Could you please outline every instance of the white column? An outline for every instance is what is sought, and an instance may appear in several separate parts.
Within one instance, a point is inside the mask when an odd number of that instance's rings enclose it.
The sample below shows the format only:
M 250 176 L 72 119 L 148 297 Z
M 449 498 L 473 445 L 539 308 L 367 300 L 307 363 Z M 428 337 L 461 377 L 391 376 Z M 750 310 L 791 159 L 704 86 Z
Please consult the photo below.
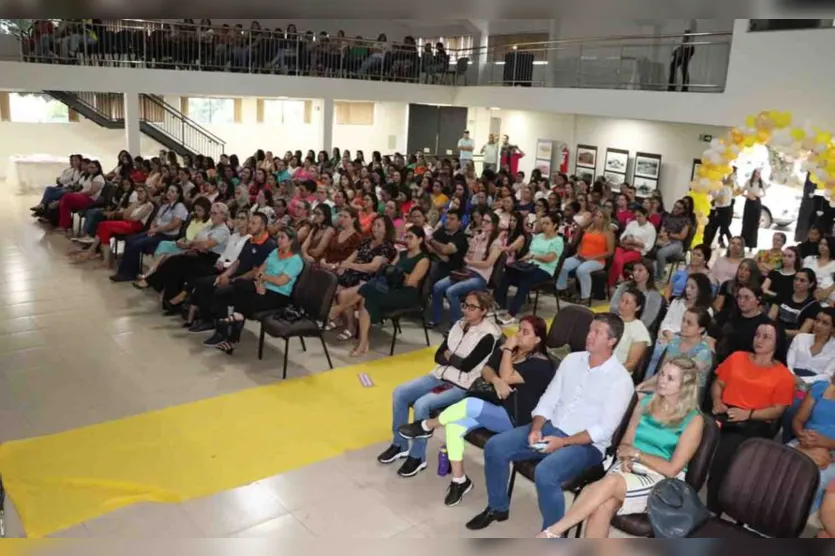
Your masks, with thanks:
M 323 103 L 322 118 L 323 132 L 322 130 L 323 148 L 330 156 L 333 149 L 333 132 L 335 116 L 335 109 L 334 100 L 331 98 L 325 98 Z
M 555 87 L 560 85 L 557 81 L 557 72 L 560 61 L 560 51 L 556 49 L 558 45 L 550 44 L 547 53 L 546 85 L 549 87 Z M 549 25 L 549 41 L 555 41 L 560 39 L 560 27 L 558 19 L 551 19 Z
M 126 150 L 134 156 L 139 156 L 141 152 L 140 117 L 139 93 L 124 93 L 124 108 L 125 130 Z

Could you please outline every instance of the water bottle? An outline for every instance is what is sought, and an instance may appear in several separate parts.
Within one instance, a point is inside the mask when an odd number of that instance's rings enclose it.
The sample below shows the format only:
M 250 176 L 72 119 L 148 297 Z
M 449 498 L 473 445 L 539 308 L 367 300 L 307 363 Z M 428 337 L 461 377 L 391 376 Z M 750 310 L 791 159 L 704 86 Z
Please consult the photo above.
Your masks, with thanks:
M 438 476 L 443 477 L 448 476 L 451 472 L 451 468 L 447 449 L 445 445 L 440 448 L 438 460 Z

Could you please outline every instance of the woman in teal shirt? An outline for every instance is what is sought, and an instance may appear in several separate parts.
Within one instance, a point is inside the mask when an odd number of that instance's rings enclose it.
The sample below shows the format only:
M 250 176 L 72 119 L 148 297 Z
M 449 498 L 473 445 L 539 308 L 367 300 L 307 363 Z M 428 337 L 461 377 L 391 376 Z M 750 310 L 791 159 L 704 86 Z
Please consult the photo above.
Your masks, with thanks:
M 501 283 L 496 291 L 496 302 L 505 310 L 498 317 L 499 322 L 504 325 L 517 324 L 516 316 L 520 311 L 530 289 L 536 285 L 553 279 L 560 258 L 563 252 L 564 244 L 562 237 L 557 233 L 558 219 L 557 215 L 545 215 L 540 218 L 540 226 L 542 233 L 535 235 L 532 240 L 527 254 L 512 265 L 508 266 Z M 508 290 L 511 285 L 516 286 L 516 293 L 512 300 L 508 301 Z
M 668 478 L 684 479 L 687 466 L 701 443 L 704 421 L 698 410 L 699 389 L 697 365 L 688 357 L 676 357 L 667 361 L 659 371 L 655 394 L 643 399 L 634 412 L 622 442 L 617 451 L 617 461 L 604 478 L 584 489 L 561 520 L 540 534 L 541 538 L 561 537 L 574 526 L 586 521 L 584 533 L 586 538 L 608 538 L 610 523 L 615 514 L 624 515 L 645 512 L 649 494 L 657 483 Z
M 255 313 L 279 309 L 290 304 L 294 286 L 305 265 L 299 253 L 299 243 L 293 228 L 287 228 L 278 233 L 278 248 L 273 251 L 259 268 L 255 269 L 251 278 L 242 277 L 234 281 L 233 301 L 234 311 L 230 317 L 219 321 L 216 333 L 225 337 L 225 341 L 212 346 L 231 355 L 239 342 L 246 318 L 251 318 Z

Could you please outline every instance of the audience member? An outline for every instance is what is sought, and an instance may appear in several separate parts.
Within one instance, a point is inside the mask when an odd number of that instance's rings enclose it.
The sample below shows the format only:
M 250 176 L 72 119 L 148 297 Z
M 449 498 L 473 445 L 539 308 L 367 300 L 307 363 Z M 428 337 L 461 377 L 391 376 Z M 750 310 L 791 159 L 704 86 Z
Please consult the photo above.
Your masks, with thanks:
M 690 264 L 685 268 L 676 270 L 673 274 L 665 292 L 665 299 L 669 301 L 684 294 L 685 289 L 689 276 L 696 274 L 703 274 L 709 277 L 713 289 L 715 289 L 713 280 L 709 266 L 709 262 L 712 255 L 712 250 L 707 246 L 703 244 L 699 244 L 692 248 L 690 256 Z
M 763 299 L 762 292 L 757 286 L 739 286 L 736 296 L 736 307 L 729 318 L 722 327 L 716 350 L 718 360 L 723 360 L 732 353 L 739 351 L 753 352 L 754 336 L 760 325 L 773 322 L 763 312 Z
M 752 259 L 743 259 L 738 267 L 737 272 L 734 278 L 721 284 L 715 298 L 713 305 L 715 319 L 719 325 L 724 324 L 732 315 L 737 306 L 734 302 L 740 287 L 749 287 L 761 289 L 762 278 L 757 263 Z
M 634 410 L 623 440 L 617 450 L 617 461 L 608 471 L 606 477 L 584 488 L 563 518 L 540 534 L 541 538 L 562 538 L 569 529 L 585 521 L 585 538 L 607 538 L 611 529 L 611 521 L 614 516 L 646 513 L 648 500 L 654 486 L 666 479 L 684 480 L 688 465 L 698 449 L 702 438 L 704 419 L 699 410 L 698 368 L 690 358 L 680 356 L 667 360 L 657 378 L 657 384 L 654 394 L 643 398 Z
M 835 260 L 830 249 L 830 245 L 833 241 L 832 237 L 825 236 L 820 239 L 818 245 L 819 255 L 806 257 L 803 261 L 803 267 L 814 271 L 817 278 L 817 289 L 814 294 L 818 301 L 825 302 L 831 301 L 835 296 Z
M 638 366 L 644 359 L 645 354 L 650 347 L 651 339 L 648 330 L 640 319 L 645 301 L 644 294 L 635 288 L 629 288 L 621 296 L 617 313 L 623 321 L 624 331 L 620 341 L 615 350 L 615 357 L 630 373 L 634 374 L 639 370 Z
M 392 428 L 393 436 L 392 445 L 377 457 L 377 461 L 382 464 L 391 464 L 401 459 L 406 459 L 397 473 L 404 478 L 413 477 L 426 468 L 426 437 L 416 437 L 411 442 L 400 434 L 400 429 L 409 422 L 409 409 L 413 409 L 415 422 L 424 423 L 433 411 L 449 407 L 465 398 L 470 387 L 481 374 L 495 348 L 502 331 L 485 318 L 492 305 L 490 295 L 482 292 L 471 292 L 465 300 L 467 307 L 462 320 L 453 325 L 448 336 L 436 351 L 435 358 L 436 366 L 429 374 L 399 386 L 393 392 Z
M 456 506 L 473 487 L 473 483 L 464 472 L 463 461 L 466 434 L 474 429 L 483 428 L 495 433 L 507 432 L 518 426 L 528 425 L 531 421 L 531 414 L 554 376 L 554 366 L 546 352 L 547 326 L 543 318 L 528 316 L 521 320 L 518 333 L 501 346 L 497 346 L 490 359 L 481 371 L 482 379 L 493 388 L 489 395 L 471 393 L 468 398 L 447 408 L 435 419 L 417 421 L 399 428 L 401 436 L 411 440 L 430 437 L 435 429 L 444 427 L 447 448 L 452 470 L 452 481 L 447 490 L 445 505 Z M 474 311 L 480 305 L 472 304 L 467 310 Z
M 773 234 L 772 243 L 772 248 L 765 250 L 760 250 L 756 255 L 755 259 L 763 276 L 767 276 L 772 271 L 781 269 L 783 260 L 783 249 L 787 241 L 786 235 L 780 231 Z
M 656 290 L 654 276 L 654 266 L 649 259 L 641 259 L 631 264 L 631 273 L 630 280 L 621 284 L 614 293 L 610 302 L 610 312 L 617 312 L 622 294 L 629 289 L 634 288 L 640 291 L 644 296 L 644 306 L 640 318 L 649 331 L 655 325 L 665 303 L 660 293 Z
M 814 293 L 816 289 L 816 275 L 812 270 L 804 268 L 794 273 L 793 288 L 791 296 L 772 305 L 769 314 L 769 318 L 778 322 L 785 328 L 787 335 L 790 339 L 801 333 L 806 333 L 811 331 L 815 317 L 822 307 L 815 298 Z
M 557 289 L 561 292 L 567 291 L 569 273 L 574 271 L 580 286 L 579 303 L 588 302 L 591 296 L 591 290 L 592 284 L 591 273 L 605 269 L 606 259 L 613 254 L 615 246 L 614 236 L 610 229 L 608 220 L 602 211 L 596 210 L 589 227 L 583 232 L 575 255 L 565 259 L 557 281 Z
M 736 351 L 719 365 L 711 391 L 714 416 L 722 423 L 721 439 L 711 466 L 708 482 L 708 508 L 718 516 L 723 512 L 719 497 L 720 488 L 735 452 L 744 440 L 755 437 L 773 438 L 776 433 L 775 425 L 792 402 L 794 387 L 794 377 L 781 361 L 785 346 L 785 338 L 779 326 L 770 321 L 756 327 L 752 349 L 748 351 Z M 742 287 L 741 292 L 749 291 Z
M 782 255 L 782 262 L 779 270 L 775 269 L 770 271 L 763 282 L 763 292 L 771 302 L 779 304 L 789 299 L 793 296 L 793 285 L 796 272 L 802 268 L 802 261 L 797 247 L 792 246 L 784 249 Z M 814 287 L 810 290 L 814 293 Z
M 616 248 L 610 269 L 608 286 L 612 288 L 623 276 L 626 265 L 639 260 L 647 254 L 656 243 L 656 230 L 648 220 L 647 210 L 639 206 L 634 212 L 634 220 L 629 221 L 620 237 L 620 246 Z M 625 204 L 625 196 L 621 195 L 619 199 L 623 197 Z
M 677 357 L 686 357 L 693 361 L 698 371 L 698 385 L 702 389 L 706 386 L 707 380 L 714 363 L 714 354 L 706 338 L 706 333 L 711 321 L 710 313 L 702 306 L 697 305 L 688 308 L 682 316 L 678 333 L 667 342 L 658 359 L 668 361 Z M 638 392 L 654 391 L 658 380 L 655 373 L 658 363 L 646 372 L 646 379 L 637 388 Z
M 667 260 L 683 255 L 685 248 L 685 242 L 690 236 L 693 226 L 691 217 L 685 210 L 685 203 L 681 200 L 674 204 L 672 212 L 664 218 L 656 243 L 657 249 L 655 254 L 656 258 L 656 276 L 660 279 L 665 279 L 666 275 Z
M 488 441 L 484 452 L 488 507 L 466 525 L 469 530 L 486 529 L 493 521 L 506 521 L 509 516 L 508 482 L 511 462 L 527 460 L 541 460 L 536 469 L 536 487 L 543 520 L 543 530 L 557 523 L 564 515 L 565 499 L 561 484 L 589 468 L 600 464 L 614 432 L 623 419 L 634 393 L 634 386 L 629 374 L 614 356 L 613 352 L 623 333 L 623 322 L 615 314 L 596 314 L 588 333 L 585 352 L 569 354 L 562 362 L 553 380 L 534 410 L 532 423 L 495 436 Z
M 741 237 L 735 236 L 730 240 L 726 255 L 717 259 L 713 264 L 710 272 L 712 280 L 718 284 L 724 283 L 736 277 L 738 268 L 744 257 L 745 249 L 745 242 Z

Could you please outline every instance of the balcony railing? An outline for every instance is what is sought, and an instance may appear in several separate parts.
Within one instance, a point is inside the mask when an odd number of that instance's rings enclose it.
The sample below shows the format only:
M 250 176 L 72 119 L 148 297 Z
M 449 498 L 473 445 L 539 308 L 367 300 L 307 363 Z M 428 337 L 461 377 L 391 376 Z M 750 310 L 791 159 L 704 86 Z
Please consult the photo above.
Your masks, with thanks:
M 28 62 L 271 74 L 395 81 L 447 85 L 506 85 L 609 89 L 672 90 L 721 93 L 725 86 L 732 33 L 695 33 L 671 35 L 648 35 L 571 39 L 493 47 L 446 51 L 433 45 L 406 44 L 271 30 L 176 24 L 147 20 L 120 20 L 116 23 L 94 25 L 78 22 L 51 34 L 36 25 L 19 33 L 20 59 Z

